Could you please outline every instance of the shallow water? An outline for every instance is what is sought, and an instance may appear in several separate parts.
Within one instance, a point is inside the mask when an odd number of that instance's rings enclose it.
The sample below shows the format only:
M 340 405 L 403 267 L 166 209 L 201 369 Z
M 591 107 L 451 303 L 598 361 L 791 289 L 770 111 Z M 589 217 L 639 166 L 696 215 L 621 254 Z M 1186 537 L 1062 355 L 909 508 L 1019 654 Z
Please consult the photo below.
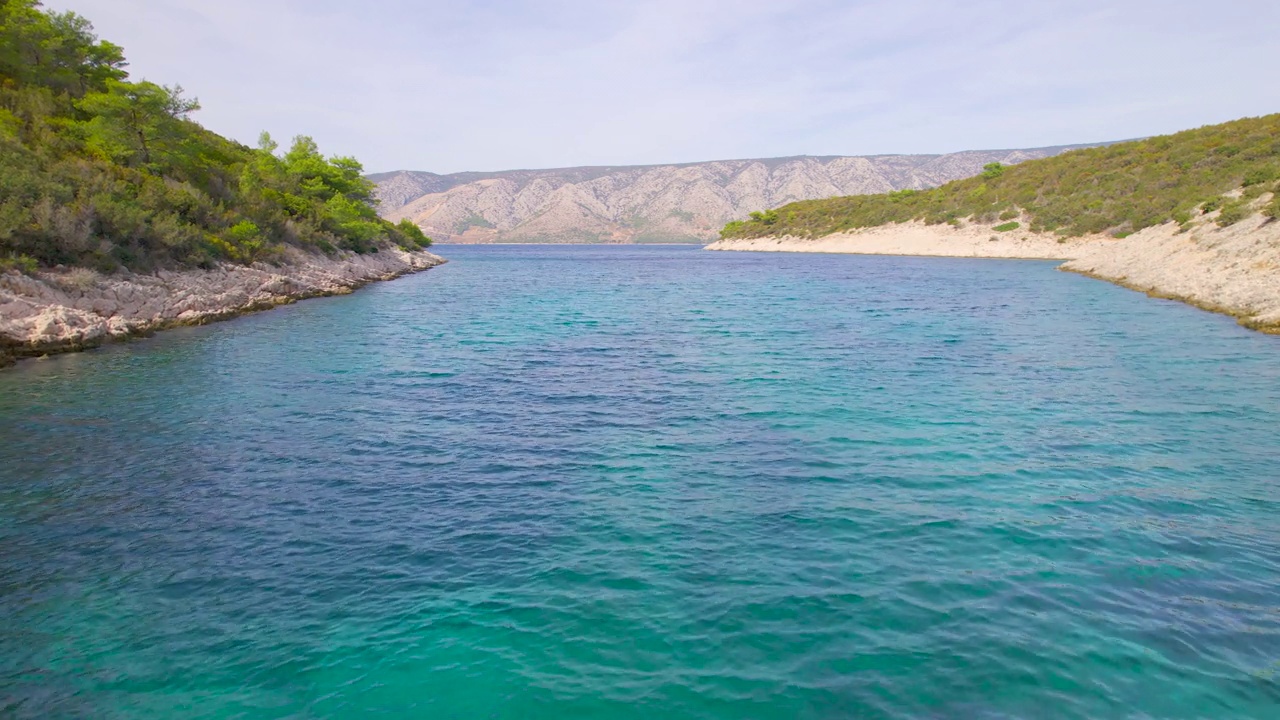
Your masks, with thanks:
M 1280 339 L 1243 331 L 1229 319 L 1061 272 L 1042 262 L 698 252 L 676 247 L 453 247 L 448 266 L 362 291 L 89 353 L 26 363 L 0 374 L 0 715 L 13 717 L 182 718 L 373 717 L 476 718 L 939 718 L 1278 717 L 1280 685 Z

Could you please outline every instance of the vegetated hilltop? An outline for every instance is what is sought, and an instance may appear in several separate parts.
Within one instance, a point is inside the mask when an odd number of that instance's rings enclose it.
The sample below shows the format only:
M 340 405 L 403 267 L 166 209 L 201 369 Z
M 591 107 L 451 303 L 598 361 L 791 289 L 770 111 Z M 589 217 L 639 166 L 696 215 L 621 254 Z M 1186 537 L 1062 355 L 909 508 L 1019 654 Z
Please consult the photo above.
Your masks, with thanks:
M 964 218 L 981 223 L 997 223 L 995 231 L 1015 230 L 1024 222 L 1031 231 L 1074 237 L 1104 233 L 1121 238 L 1140 230 L 1173 221 L 1188 229 L 1192 220 L 1214 212 L 1217 225 L 1230 226 L 1251 214 L 1263 195 L 1276 191 L 1280 175 L 1280 113 L 1208 126 L 1171 135 L 1078 150 L 1009 167 L 990 164 L 979 175 L 923 191 L 913 190 L 795 202 L 771 210 L 753 212 L 750 220 L 729 222 L 720 233 L 725 239 L 788 236 L 808 238 L 915 220 L 929 224 L 960 223 Z M 1275 197 L 1262 211 L 1271 217 L 1280 216 L 1280 197 Z
M 876 193 L 907 188 L 922 189 L 980 172 L 984 165 L 994 162 L 1009 164 L 1061 153 L 1067 146 L 1026 150 L 973 151 L 941 155 L 894 155 L 859 157 L 799 157 L 758 160 L 738 160 L 655 166 L 588 167 L 442 175 L 407 171 L 373 175 L 384 216 L 394 220 L 409 219 L 437 239 L 456 242 L 702 242 L 714 239 L 726 221 L 745 217 L 749 211 L 798 200 L 854 193 Z
M 346 250 L 369 254 L 392 243 L 409 250 L 428 246 L 430 242 L 412 222 L 394 225 L 377 216 L 372 183 L 363 178 L 360 162 L 348 157 L 323 158 L 311 138 L 298 137 L 282 156 L 265 132 L 256 150 L 223 138 L 187 118 L 199 105 L 179 88 L 128 80 L 122 48 L 96 37 L 89 22 L 75 13 L 44 11 L 36 0 L 0 0 L 0 270 L 16 267 L 33 273 L 39 266 L 76 265 L 103 271 L 210 267 L 217 263 L 248 263 L 282 257 L 287 246 L 330 254 Z
M 355 159 L 322 156 L 311 138 L 298 137 L 283 155 L 265 132 L 255 150 L 224 138 L 187 119 L 199 104 L 183 97 L 181 89 L 128 80 L 121 48 L 96 38 L 88 21 L 72 13 L 44 12 L 35 0 L 0 0 L 0 367 L 22 357 L 73 351 L 178 325 L 201 324 L 309 297 L 347 293 L 361 285 L 436 266 L 444 260 L 424 250 L 431 242 L 413 223 L 393 224 L 377 216 L 372 186 Z

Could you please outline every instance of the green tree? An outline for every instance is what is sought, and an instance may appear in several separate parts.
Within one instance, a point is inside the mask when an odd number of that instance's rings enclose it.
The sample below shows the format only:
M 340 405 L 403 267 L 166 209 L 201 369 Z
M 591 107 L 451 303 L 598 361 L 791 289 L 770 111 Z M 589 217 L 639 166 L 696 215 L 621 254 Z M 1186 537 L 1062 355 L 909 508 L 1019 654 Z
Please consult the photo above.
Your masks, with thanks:
M 86 140 L 89 148 L 107 159 L 150 169 L 154 162 L 164 162 L 176 153 L 185 135 L 183 122 L 189 114 L 200 108 L 197 100 L 183 98 L 181 85 L 171 88 L 144 81 L 136 83 L 108 80 L 105 90 L 90 93 L 77 103 L 77 108 L 93 117 L 84 126 L 87 132 Z
M 265 240 L 259 227 L 250 220 L 242 220 L 228 229 L 226 235 L 231 244 L 235 249 L 235 253 L 241 261 L 250 263 L 260 258 L 267 246 Z
M 279 145 L 272 137 L 269 132 L 264 130 L 259 135 L 257 147 L 259 151 L 269 154 L 273 156 L 278 149 Z
M 391 242 L 413 251 L 431 243 L 415 226 L 391 223 L 377 216 L 372 184 L 364 178 L 362 165 L 350 157 L 324 158 L 313 140 L 301 135 L 284 155 L 269 134 L 263 132 L 256 150 L 211 133 L 187 117 L 200 106 L 178 88 L 128 80 L 121 48 L 96 38 L 88 21 L 73 13 L 45 12 L 35 0 L 0 0 L 0 258 L 18 258 L 23 263 L 88 265 L 107 272 L 123 267 L 143 271 L 158 267 L 210 266 L 217 262 L 250 262 L 279 256 L 283 244 L 330 253 L 346 250 L 371 253 Z
M 88 20 L 71 12 L 41 12 L 38 0 L 0 0 L 0 76 L 20 83 L 44 86 L 80 97 L 93 89 L 102 88 L 108 80 L 119 80 L 125 77 L 123 52 L 119 46 L 97 39 Z
M 399 236 L 398 243 L 403 247 L 410 250 L 430 247 L 433 242 L 431 238 L 425 235 L 419 226 L 407 218 L 404 218 L 397 223 L 394 229 Z
M 297 136 L 283 160 L 286 171 L 299 183 L 305 195 L 325 202 L 337 194 L 349 200 L 360 203 L 370 203 L 373 198 L 374 185 L 363 177 L 363 167 L 356 159 L 348 157 L 335 157 L 326 161 L 311 136 Z

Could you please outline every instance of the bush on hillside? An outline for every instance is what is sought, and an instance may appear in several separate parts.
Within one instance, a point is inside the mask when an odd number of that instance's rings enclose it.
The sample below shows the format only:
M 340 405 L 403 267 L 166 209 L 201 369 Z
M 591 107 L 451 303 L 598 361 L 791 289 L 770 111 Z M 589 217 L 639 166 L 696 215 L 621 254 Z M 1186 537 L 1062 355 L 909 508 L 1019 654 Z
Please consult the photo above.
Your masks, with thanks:
M 965 217 L 987 223 L 1024 215 L 1033 231 L 1053 232 L 1065 237 L 1096 233 L 1133 232 L 1170 221 L 1187 224 L 1198 211 L 1210 213 L 1229 201 L 1221 196 L 1250 182 L 1260 192 L 1273 189 L 1275 181 L 1266 179 L 1280 167 L 1280 113 L 1201 128 L 1171 135 L 1069 152 L 1050 158 L 1029 161 L 920 192 L 841 197 L 792 203 L 777 209 L 779 220 L 768 224 L 754 218 L 729 224 L 720 234 L 726 238 L 792 235 L 811 237 L 898 222 L 954 223 Z
M 1264 207 L 1263 214 L 1272 220 L 1280 219 L 1280 192 L 1277 192 L 1271 201 Z

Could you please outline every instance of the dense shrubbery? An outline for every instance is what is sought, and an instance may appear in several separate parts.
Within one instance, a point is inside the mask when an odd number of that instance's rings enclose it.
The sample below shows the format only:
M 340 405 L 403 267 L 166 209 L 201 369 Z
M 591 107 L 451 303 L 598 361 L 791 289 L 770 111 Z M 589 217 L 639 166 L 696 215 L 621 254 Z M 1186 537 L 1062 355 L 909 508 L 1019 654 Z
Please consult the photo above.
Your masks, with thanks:
M 184 97 L 181 88 L 128 81 L 122 49 L 93 35 L 90 23 L 73 13 L 43 12 L 35 0 L 0 0 L 0 255 L 6 267 L 31 268 L 33 263 L 83 265 L 101 269 L 206 266 L 218 261 L 247 262 L 273 259 L 286 243 L 326 251 L 374 252 L 387 241 L 415 250 L 431 243 L 413 223 L 392 224 L 376 216 L 372 183 L 363 178 L 361 164 L 349 157 L 323 158 L 312 139 L 299 136 L 282 156 L 266 133 L 255 150 L 228 140 L 187 119 L 199 104 Z
M 1250 201 L 1276 189 L 1280 173 L 1280 114 L 1211 126 L 1167 136 L 1077 151 L 1007 167 L 988 165 L 981 175 L 922 192 L 908 191 L 797 202 L 778 208 L 772 223 L 758 218 L 730 223 L 721 233 L 726 238 L 792 235 L 810 237 L 897 222 L 957 223 L 962 217 L 988 223 L 1025 216 L 1033 230 L 1072 236 L 1094 233 L 1121 235 L 1170 221 L 1186 223 L 1197 213 L 1222 209 L 1217 222 L 1228 225 L 1247 216 Z M 1242 198 L 1234 201 L 1222 196 L 1244 186 Z M 1263 212 L 1280 216 L 1279 198 Z

